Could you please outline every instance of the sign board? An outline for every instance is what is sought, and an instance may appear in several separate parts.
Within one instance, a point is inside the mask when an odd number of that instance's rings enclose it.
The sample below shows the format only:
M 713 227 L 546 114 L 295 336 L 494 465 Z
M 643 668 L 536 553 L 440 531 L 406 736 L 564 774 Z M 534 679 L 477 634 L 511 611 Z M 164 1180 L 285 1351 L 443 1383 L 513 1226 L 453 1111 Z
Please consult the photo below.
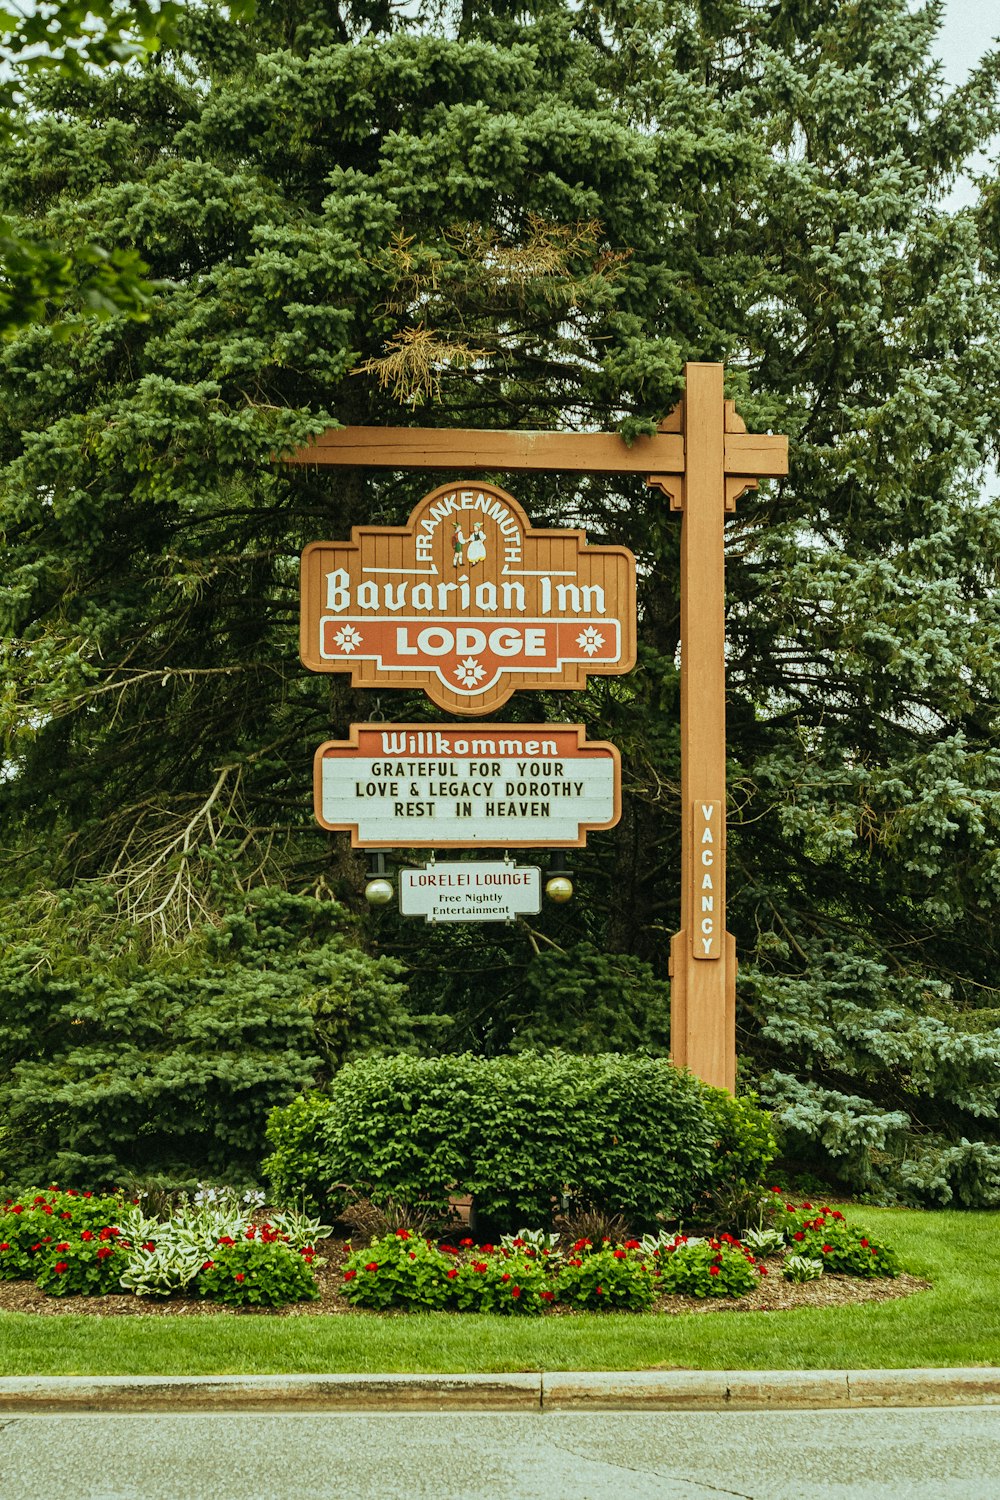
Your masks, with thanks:
M 479 716 L 498 708 L 516 689 L 584 689 L 588 674 L 627 673 L 635 664 L 636 611 L 635 558 L 625 547 L 588 546 L 582 530 L 533 530 L 519 504 L 503 490 L 479 480 L 440 486 L 416 505 L 405 528 L 355 527 L 350 542 L 313 542 L 302 554 L 300 649 L 304 665 L 316 672 L 350 672 L 352 687 L 423 689 L 442 709 Z
M 423 915 L 428 922 L 480 920 L 513 921 L 517 915 L 539 913 L 541 904 L 541 870 L 537 867 L 521 867 L 509 862 L 467 862 L 434 863 L 422 869 L 402 869 L 399 874 L 400 912 L 405 915 Z
M 719 802 L 698 800 L 693 807 L 693 844 L 695 857 L 691 865 L 693 886 L 691 908 L 694 931 L 693 958 L 701 960 L 717 959 L 722 956 L 720 916 L 723 906 L 722 895 L 725 888 L 725 856 L 722 808 Z
M 314 758 L 314 802 L 317 821 L 328 830 L 351 830 L 353 847 L 424 847 L 565 848 L 585 845 L 587 830 L 613 827 L 620 818 L 620 756 L 613 744 L 585 740 L 585 729 L 577 724 L 352 724 L 350 740 L 323 743 Z

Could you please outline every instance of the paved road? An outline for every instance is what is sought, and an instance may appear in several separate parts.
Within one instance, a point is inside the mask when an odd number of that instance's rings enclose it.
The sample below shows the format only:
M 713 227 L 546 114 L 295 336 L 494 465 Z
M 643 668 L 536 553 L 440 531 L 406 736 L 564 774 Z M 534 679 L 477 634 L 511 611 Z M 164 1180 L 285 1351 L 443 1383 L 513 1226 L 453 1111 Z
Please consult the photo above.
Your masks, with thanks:
M 217 1500 L 221 1497 L 275 1495 L 297 1500 L 511 1500 L 698 1500 L 730 1496 L 745 1500 L 801 1500 L 810 1494 L 833 1500 L 992 1500 L 1000 1496 L 1000 1408 L 959 1408 L 802 1412 L 596 1413 L 289 1413 L 7 1415 L 0 1417 L 0 1493 L 81 1500 Z

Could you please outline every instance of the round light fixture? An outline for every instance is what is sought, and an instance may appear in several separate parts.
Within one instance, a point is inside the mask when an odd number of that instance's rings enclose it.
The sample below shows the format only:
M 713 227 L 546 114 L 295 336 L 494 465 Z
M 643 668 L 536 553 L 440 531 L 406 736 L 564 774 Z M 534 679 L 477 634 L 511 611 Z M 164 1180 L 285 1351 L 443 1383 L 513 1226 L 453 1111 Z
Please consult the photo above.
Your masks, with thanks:
M 549 899 L 558 904 L 566 903 L 572 898 L 574 890 L 572 882 L 566 875 L 555 875 L 548 879 L 545 886 L 545 892 Z
M 377 907 L 386 905 L 393 901 L 395 893 L 392 883 L 387 878 L 376 878 L 368 881 L 365 888 L 365 898 L 370 905 Z

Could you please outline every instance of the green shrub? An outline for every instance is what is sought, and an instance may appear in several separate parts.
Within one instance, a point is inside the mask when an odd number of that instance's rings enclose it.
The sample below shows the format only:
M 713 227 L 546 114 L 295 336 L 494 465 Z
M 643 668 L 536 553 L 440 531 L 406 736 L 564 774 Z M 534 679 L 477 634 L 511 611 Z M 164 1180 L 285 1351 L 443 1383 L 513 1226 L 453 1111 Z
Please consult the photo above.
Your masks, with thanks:
M 241 898 L 240 908 L 172 947 L 150 953 L 130 928 L 112 932 L 107 949 L 74 941 L 65 951 L 15 939 L 0 952 L 0 1175 L 11 1181 L 69 1179 L 87 1186 L 133 1178 L 177 1186 L 203 1177 L 246 1184 L 264 1150 L 264 1127 L 269 1109 L 312 1086 L 319 1066 L 333 1070 L 349 1057 L 370 1049 L 413 1045 L 414 1031 L 392 960 L 370 958 L 359 950 L 343 907 L 264 888 Z
M 276 1201 L 299 1202 L 310 1208 L 323 1208 L 328 1201 L 329 1180 L 323 1169 L 320 1124 L 332 1104 L 328 1096 L 314 1092 L 294 1098 L 287 1106 L 273 1109 L 268 1118 L 265 1136 L 274 1149 L 262 1164 L 262 1171 L 269 1181 Z
M 332 1083 L 327 1108 L 298 1100 L 292 1109 L 272 1112 L 268 1135 L 278 1149 L 265 1165 L 275 1189 L 310 1182 L 340 1183 L 378 1203 L 389 1199 L 444 1213 L 453 1190 L 472 1192 L 478 1213 L 503 1224 L 547 1224 L 554 1202 L 568 1195 L 573 1206 L 620 1214 L 635 1225 L 688 1215 L 718 1191 L 728 1172 L 746 1184 L 768 1164 L 771 1136 L 765 1119 L 751 1101 L 733 1106 L 712 1089 L 660 1059 L 609 1054 L 586 1057 L 530 1054 L 492 1059 L 463 1056 L 423 1059 L 406 1056 L 362 1059 L 343 1068 Z

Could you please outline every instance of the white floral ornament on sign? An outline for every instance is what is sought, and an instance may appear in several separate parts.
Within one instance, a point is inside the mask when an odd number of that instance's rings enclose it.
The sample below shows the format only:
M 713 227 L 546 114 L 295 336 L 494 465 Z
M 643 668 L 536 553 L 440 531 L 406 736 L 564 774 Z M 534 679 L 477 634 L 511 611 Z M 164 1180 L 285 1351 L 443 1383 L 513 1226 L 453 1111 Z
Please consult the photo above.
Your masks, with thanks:
M 595 627 L 587 627 L 576 639 L 581 649 L 591 656 L 604 646 L 604 637 Z
M 361 644 L 364 636 L 350 625 L 345 625 L 334 637 L 335 642 L 345 654 L 349 654 Z
M 458 679 L 461 685 L 467 688 L 474 688 L 482 679 L 485 675 L 485 670 L 479 661 L 472 657 L 468 657 L 458 665 L 455 671 L 455 675 Z

